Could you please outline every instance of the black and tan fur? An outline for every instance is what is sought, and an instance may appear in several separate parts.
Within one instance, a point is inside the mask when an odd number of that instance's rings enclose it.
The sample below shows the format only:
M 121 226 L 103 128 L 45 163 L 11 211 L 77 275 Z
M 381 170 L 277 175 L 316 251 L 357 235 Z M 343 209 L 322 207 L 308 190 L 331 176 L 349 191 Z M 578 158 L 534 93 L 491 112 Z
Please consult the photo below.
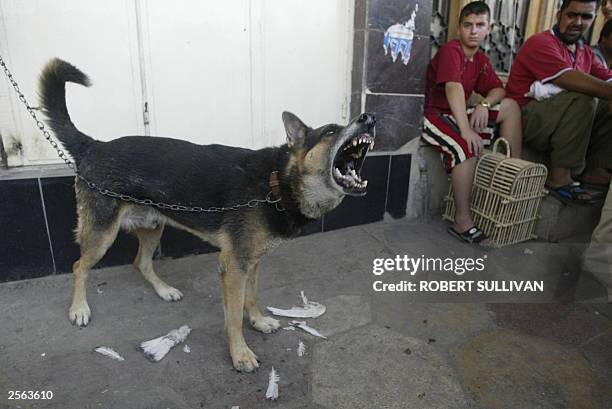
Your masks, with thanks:
M 105 189 L 152 201 L 202 207 L 225 207 L 265 198 L 270 190 L 269 179 L 271 172 L 278 171 L 282 212 L 271 204 L 220 213 L 196 213 L 162 210 L 149 206 L 141 206 L 102 195 L 92 190 L 78 177 L 75 182 L 78 219 L 76 240 L 80 246 L 81 256 L 74 264 L 74 289 L 69 319 L 78 326 L 86 326 L 92 318 L 85 291 L 88 272 L 104 255 L 115 239 L 122 227 L 139 237 L 139 249 L 133 264 L 152 285 L 159 296 L 168 301 L 180 300 L 183 294 L 160 279 L 153 268 L 152 258 L 166 224 L 188 231 L 220 248 L 219 264 L 222 275 L 225 321 L 233 367 L 241 371 L 252 371 L 258 367 L 257 357 L 246 344 L 242 332 L 243 310 L 254 328 L 268 334 L 279 328 L 279 321 L 262 315 L 257 305 L 257 278 L 259 261 L 266 251 L 282 240 L 295 236 L 303 225 L 336 207 L 346 194 L 365 195 L 365 187 L 347 187 L 337 183 L 331 169 L 341 162 L 336 154 L 341 148 L 346 151 L 354 138 L 365 135 L 373 140 L 374 117 L 365 113 L 347 126 L 329 125 L 314 129 L 305 126 L 295 115 L 286 112 L 282 115 L 287 135 L 287 144 L 277 147 L 254 150 L 218 145 L 198 145 L 180 140 L 160 137 L 128 136 L 105 142 L 98 141 L 80 132 L 72 123 L 66 107 L 65 85 L 67 81 L 89 86 L 88 77 L 70 64 L 55 58 L 44 67 L 40 80 L 41 105 L 55 134 L 74 159 L 81 175 Z M 362 159 L 356 168 L 358 173 Z

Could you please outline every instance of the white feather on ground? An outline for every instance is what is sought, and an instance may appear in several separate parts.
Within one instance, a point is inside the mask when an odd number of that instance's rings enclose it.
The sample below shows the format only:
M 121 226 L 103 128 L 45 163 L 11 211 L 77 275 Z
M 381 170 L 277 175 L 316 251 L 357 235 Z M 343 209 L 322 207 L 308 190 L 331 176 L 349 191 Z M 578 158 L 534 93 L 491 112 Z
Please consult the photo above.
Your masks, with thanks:
M 289 309 L 281 309 L 274 307 L 265 307 L 273 314 L 279 316 L 295 318 L 316 318 L 324 314 L 326 310 L 325 306 L 319 303 L 315 302 L 309 302 L 305 295 L 303 291 L 301 291 L 301 295 L 303 306 L 300 307 L 294 306 Z
M 183 342 L 187 337 L 191 331 L 191 328 L 185 325 L 178 329 L 174 329 L 167 334 L 149 341 L 142 342 L 138 349 L 142 351 L 147 359 L 153 362 L 157 362 L 164 358 L 171 348 Z
M 304 344 L 300 339 L 299 342 L 297 351 L 298 357 L 300 357 L 304 356 L 305 352 L 306 352 L 306 348 Z
M 119 361 L 124 361 L 125 359 L 115 351 L 112 348 L 104 346 L 102 346 L 95 348 L 94 351 L 103 355 Z
M 289 325 L 295 326 L 311 334 L 312 335 L 326 339 L 328 338 L 326 337 L 320 333 L 315 329 L 307 325 L 305 321 L 298 321 L 294 320 L 288 323 L 291 324 Z
M 273 307 L 266 307 L 271 313 L 277 316 L 287 317 L 294 318 L 316 318 L 324 314 L 327 308 L 321 304 L 314 302 L 310 302 L 309 304 L 303 307 L 298 307 L 294 306 L 289 309 L 281 309 Z
M 279 394 L 278 387 L 278 383 L 280 379 L 280 378 L 278 374 L 275 370 L 273 366 L 269 376 L 269 382 L 268 387 L 266 393 L 266 399 L 275 400 L 277 399 Z

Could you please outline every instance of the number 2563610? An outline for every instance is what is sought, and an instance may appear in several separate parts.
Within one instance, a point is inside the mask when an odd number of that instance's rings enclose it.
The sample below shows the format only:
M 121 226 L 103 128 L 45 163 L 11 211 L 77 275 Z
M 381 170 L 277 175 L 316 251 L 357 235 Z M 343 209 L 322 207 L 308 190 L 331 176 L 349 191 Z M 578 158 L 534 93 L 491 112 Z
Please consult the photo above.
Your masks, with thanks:
M 53 399 L 53 391 L 28 391 L 12 390 L 8 392 L 8 400 L 49 400 Z

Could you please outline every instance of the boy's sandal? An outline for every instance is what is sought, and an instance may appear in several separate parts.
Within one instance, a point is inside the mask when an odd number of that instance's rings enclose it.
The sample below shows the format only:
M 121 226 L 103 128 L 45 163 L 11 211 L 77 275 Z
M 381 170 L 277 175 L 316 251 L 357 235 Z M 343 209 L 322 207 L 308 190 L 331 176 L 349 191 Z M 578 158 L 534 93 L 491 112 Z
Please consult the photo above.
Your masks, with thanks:
M 452 227 L 449 227 L 448 230 L 449 234 L 467 243 L 472 244 L 476 244 L 483 247 L 490 247 L 491 244 L 489 239 L 484 232 L 475 226 L 474 226 L 461 233 L 457 231 Z
M 546 185 L 545 187 L 549 190 L 550 194 L 565 204 L 591 205 L 603 197 L 603 192 L 589 192 L 582 187 L 580 183 L 574 181 L 569 184 L 557 187 L 553 187 Z

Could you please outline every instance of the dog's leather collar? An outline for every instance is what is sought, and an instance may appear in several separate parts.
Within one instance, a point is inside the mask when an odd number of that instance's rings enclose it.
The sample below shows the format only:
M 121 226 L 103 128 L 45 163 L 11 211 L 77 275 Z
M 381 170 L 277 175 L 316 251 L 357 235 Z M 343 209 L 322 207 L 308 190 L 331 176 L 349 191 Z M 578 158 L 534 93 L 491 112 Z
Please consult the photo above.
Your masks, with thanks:
M 273 200 L 278 200 L 279 201 L 282 199 L 280 193 L 280 184 L 278 178 L 278 171 L 273 171 L 270 175 L 269 180 L 269 184 L 271 191 Z

